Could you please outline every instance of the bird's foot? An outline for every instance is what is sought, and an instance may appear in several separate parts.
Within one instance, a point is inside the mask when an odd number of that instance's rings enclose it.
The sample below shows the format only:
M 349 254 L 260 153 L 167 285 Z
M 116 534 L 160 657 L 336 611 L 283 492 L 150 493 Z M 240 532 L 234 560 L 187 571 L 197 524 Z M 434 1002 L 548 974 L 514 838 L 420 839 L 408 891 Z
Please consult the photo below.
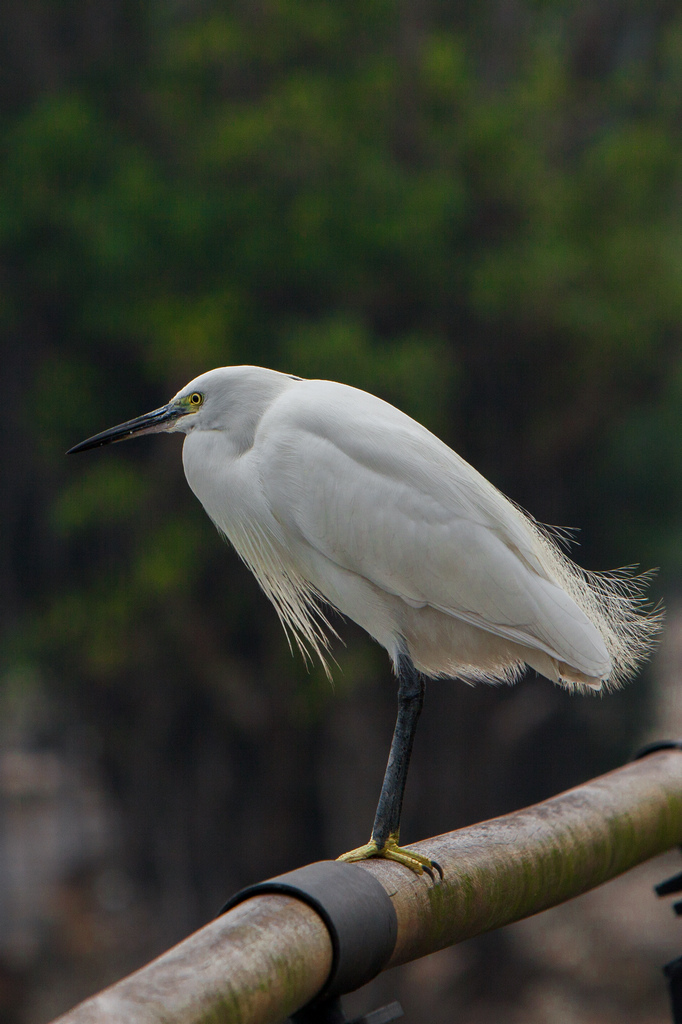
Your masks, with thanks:
M 390 835 L 382 846 L 373 837 L 367 844 L 341 855 L 337 860 L 348 862 L 360 861 L 372 858 L 384 858 L 401 864 L 418 874 L 427 873 L 434 881 L 436 871 L 442 880 L 443 872 L 439 864 L 420 854 L 398 845 L 398 835 Z

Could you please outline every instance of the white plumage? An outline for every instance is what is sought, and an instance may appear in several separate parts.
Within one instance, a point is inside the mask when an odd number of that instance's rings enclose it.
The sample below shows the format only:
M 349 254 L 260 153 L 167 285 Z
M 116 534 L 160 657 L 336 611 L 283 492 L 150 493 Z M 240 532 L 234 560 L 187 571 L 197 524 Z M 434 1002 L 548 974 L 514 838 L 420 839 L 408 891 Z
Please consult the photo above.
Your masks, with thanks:
M 404 642 L 417 669 L 430 676 L 461 676 L 469 680 L 511 680 L 526 663 L 557 683 L 595 688 L 627 678 L 647 652 L 658 628 L 658 618 L 641 614 L 640 583 L 624 574 L 587 574 L 569 560 L 551 536 L 424 427 L 379 398 L 339 383 L 301 379 L 256 367 L 227 367 L 197 377 L 175 399 L 197 392 L 205 395 L 200 411 L 177 420 L 172 429 L 187 431 L 182 457 L 189 485 L 221 532 L 231 541 L 276 606 L 282 620 L 304 646 L 324 657 L 329 628 L 319 596 L 354 620 L 387 649 L 395 664 Z
M 302 379 L 255 366 L 217 368 L 193 380 L 164 407 L 88 439 L 71 451 L 80 451 L 147 432 L 184 431 L 183 462 L 188 483 L 217 527 L 233 544 L 275 606 L 285 628 L 305 653 L 315 652 L 324 662 L 332 628 L 325 613 L 325 601 L 355 621 L 389 651 L 399 680 L 399 709 L 391 751 L 370 842 L 344 856 L 345 860 L 385 856 L 418 871 L 438 869 L 429 859 L 398 846 L 402 800 L 413 740 L 424 696 L 423 676 L 459 676 L 469 681 L 512 681 L 526 665 L 567 688 L 596 690 L 625 681 L 649 651 L 660 627 L 660 614 L 645 612 L 640 595 L 647 577 L 634 578 L 626 570 L 608 574 L 586 573 L 566 557 L 553 537 L 425 428 L 390 405 L 362 391 L 336 383 Z

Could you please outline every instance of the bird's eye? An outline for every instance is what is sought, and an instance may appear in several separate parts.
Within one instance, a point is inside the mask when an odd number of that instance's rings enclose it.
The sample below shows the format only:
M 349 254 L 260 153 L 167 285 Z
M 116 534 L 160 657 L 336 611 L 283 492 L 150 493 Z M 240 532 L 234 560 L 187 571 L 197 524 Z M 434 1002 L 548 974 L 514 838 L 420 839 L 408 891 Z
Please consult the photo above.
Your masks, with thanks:
M 189 397 L 189 404 L 195 407 L 199 407 L 204 402 L 204 397 L 202 393 L 194 392 Z

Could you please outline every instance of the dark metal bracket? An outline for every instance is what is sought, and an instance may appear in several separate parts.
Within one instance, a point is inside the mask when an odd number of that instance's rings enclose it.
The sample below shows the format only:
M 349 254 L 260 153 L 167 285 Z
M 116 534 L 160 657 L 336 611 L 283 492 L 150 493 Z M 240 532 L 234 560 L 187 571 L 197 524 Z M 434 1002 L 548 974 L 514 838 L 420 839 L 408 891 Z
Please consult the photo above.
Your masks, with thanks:
M 682 1024 L 682 956 L 663 966 L 663 972 L 668 981 L 671 1004 L 673 1024 Z M 654 886 L 655 893 L 660 897 L 676 894 L 682 892 L 682 871 Z M 670 749 L 682 750 L 682 741 L 659 741 L 647 745 L 635 754 L 632 760 L 636 760 L 658 751 Z M 682 916 L 682 900 L 674 902 L 672 909 L 678 916 Z
M 663 966 L 663 972 L 667 978 L 671 1002 L 673 1024 L 682 1024 L 682 956 Z M 682 892 L 682 872 L 654 886 L 654 892 L 660 897 Z M 673 904 L 673 910 L 678 916 L 682 915 L 682 901 L 678 901 Z
M 395 1001 L 385 1006 L 369 1012 L 359 1017 L 356 1017 L 349 1021 L 346 1017 L 339 996 L 310 1007 L 304 1008 L 290 1017 L 291 1024 L 389 1024 L 403 1016 L 403 1011 L 399 1002 Z

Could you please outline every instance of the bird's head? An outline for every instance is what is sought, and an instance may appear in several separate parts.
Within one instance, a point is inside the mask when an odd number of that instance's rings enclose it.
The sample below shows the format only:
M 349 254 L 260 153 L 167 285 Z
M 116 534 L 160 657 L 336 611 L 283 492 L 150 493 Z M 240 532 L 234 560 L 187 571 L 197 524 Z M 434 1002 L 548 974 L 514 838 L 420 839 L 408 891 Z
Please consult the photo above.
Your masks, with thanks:
M 251 366 L 219 367 L 196 378 L 183 388 L 164 406 L 95 435 L 72 447 L 67 454 L 77 453 L 144 434 L 163 432 L 179 432 L 187 434 L 194 430 L 214 430 L 229 431 L 237 447 L 246 448 L 251 444 L 257 423 L 271 401 L 297 378 L 271 370 Z
M 201 386 L 201 378 L 197 378 L 180 391 L 169 403 L 157 409 L 99 433 L 72 447 L 66 454 L 76 453 L 131 438 L 138 435 L 161 432 L 178 432 L 187 433 L 199 424 L 206 400 L 207 390 L 205 386 Z

